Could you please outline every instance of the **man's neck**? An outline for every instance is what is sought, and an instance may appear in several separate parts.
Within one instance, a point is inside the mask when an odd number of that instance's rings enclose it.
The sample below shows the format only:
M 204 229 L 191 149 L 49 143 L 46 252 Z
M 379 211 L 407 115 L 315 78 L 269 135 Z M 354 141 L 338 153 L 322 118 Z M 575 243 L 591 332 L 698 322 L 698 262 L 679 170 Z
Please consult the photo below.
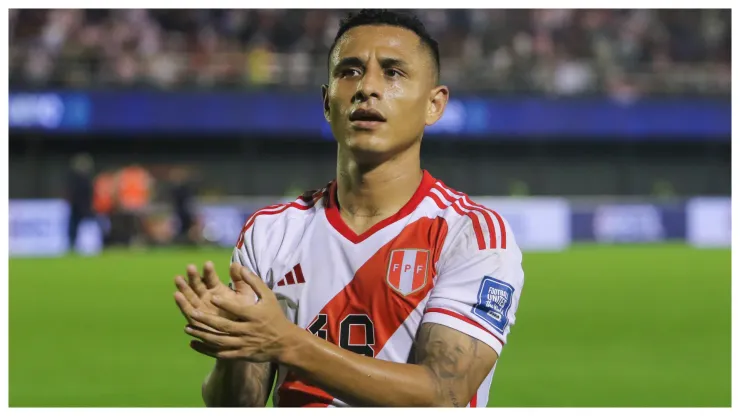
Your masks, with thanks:
M 375 166 L 364 166 L 360 164 L 347 152 L 340 150 L 338 154 L 337 177 L 337 197 L 342 217 L 350 227 L 357 232 L 362 232 L 399 211 L 411 198 L 420 185 L 423 175 L 420 165 L 418 149 L 410 148 L 395 157 Z

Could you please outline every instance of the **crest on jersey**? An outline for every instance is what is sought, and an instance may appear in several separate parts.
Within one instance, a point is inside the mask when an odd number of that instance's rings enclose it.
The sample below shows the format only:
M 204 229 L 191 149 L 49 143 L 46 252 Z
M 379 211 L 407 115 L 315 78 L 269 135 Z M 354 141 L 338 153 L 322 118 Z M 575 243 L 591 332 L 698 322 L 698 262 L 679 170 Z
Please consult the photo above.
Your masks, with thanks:
M 430 259 L 430 255 L 429 250 L 417 249 L 399 249 L 391 251 L 390 256 L 386 280 L 388 285 L 397 292 L 404 296 L 407 296 L 420 290 L 427 285 L 428 277 L 428 267 Z

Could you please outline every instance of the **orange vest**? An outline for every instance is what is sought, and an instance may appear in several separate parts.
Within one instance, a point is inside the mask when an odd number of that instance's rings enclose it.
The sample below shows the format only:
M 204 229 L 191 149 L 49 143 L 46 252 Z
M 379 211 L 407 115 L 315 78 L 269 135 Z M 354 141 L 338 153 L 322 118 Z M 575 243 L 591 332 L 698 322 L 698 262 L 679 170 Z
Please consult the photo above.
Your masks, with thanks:
M 101 173 L 96 178 L 94 183 L 93 200 L 93 207 L 94 211 L 100 214 L 109 214 L 113 209 L 114 204 L 115 180 L 114 174 L 109 173 Z
M 124 168 L 119 174 L 118 191 L 119 202 L 121 207 L 125 209 L 138 209 L 146 206 L 149 202 L 150 195 L 149 182 L 149 175 L 143 168 L 135 167 Z

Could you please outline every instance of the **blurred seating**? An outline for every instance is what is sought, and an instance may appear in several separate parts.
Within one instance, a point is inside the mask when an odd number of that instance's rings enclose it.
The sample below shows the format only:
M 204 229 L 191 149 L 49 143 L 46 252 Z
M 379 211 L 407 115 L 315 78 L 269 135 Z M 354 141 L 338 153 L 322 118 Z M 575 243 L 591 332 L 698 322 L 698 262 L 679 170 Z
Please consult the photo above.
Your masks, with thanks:
M 10 88 L 218 88 L 243 89 L 273 87 L 282 88 L 314 88 L 326 79 L 326 54 L 346 10 L 10 10 Z M 730 95 L 730 10 L 549 10 L 415 10 L 441 45 L 443 81 L 457 91 L 559 95 L 609 94 L 617 96 L 672 94 Z

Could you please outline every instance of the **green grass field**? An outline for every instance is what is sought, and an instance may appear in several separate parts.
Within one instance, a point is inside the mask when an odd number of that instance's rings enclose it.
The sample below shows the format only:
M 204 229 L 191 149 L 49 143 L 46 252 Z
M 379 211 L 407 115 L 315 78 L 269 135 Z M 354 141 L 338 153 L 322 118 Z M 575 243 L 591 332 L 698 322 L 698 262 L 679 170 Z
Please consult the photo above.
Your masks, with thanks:
M 525 253 L 525 284 L 517 319 L 494 377 L 490 407 L 566 406 L 571 407 L 596 406 L 726 407 L 731 405 L 731 271 L 729 250 L 697 250 L 678 245 L 652 246 L 577 246 L 564 253 Z M 10 265 L 9 406 L 91 406 L 112 407 L 135 406 L 201 406 L 200 385 L 212 362 L 188 348 L 188 337 L 182 332 L 184 321 L 173 302 L 173 275 L 184 272 L 185 264 L 213 259 L 222 275 L 226 275 L 230 252 L 217 250 L 187 251 L 168 250 L 147 252 L 112 252 L 96 258 L 12 259 Z

